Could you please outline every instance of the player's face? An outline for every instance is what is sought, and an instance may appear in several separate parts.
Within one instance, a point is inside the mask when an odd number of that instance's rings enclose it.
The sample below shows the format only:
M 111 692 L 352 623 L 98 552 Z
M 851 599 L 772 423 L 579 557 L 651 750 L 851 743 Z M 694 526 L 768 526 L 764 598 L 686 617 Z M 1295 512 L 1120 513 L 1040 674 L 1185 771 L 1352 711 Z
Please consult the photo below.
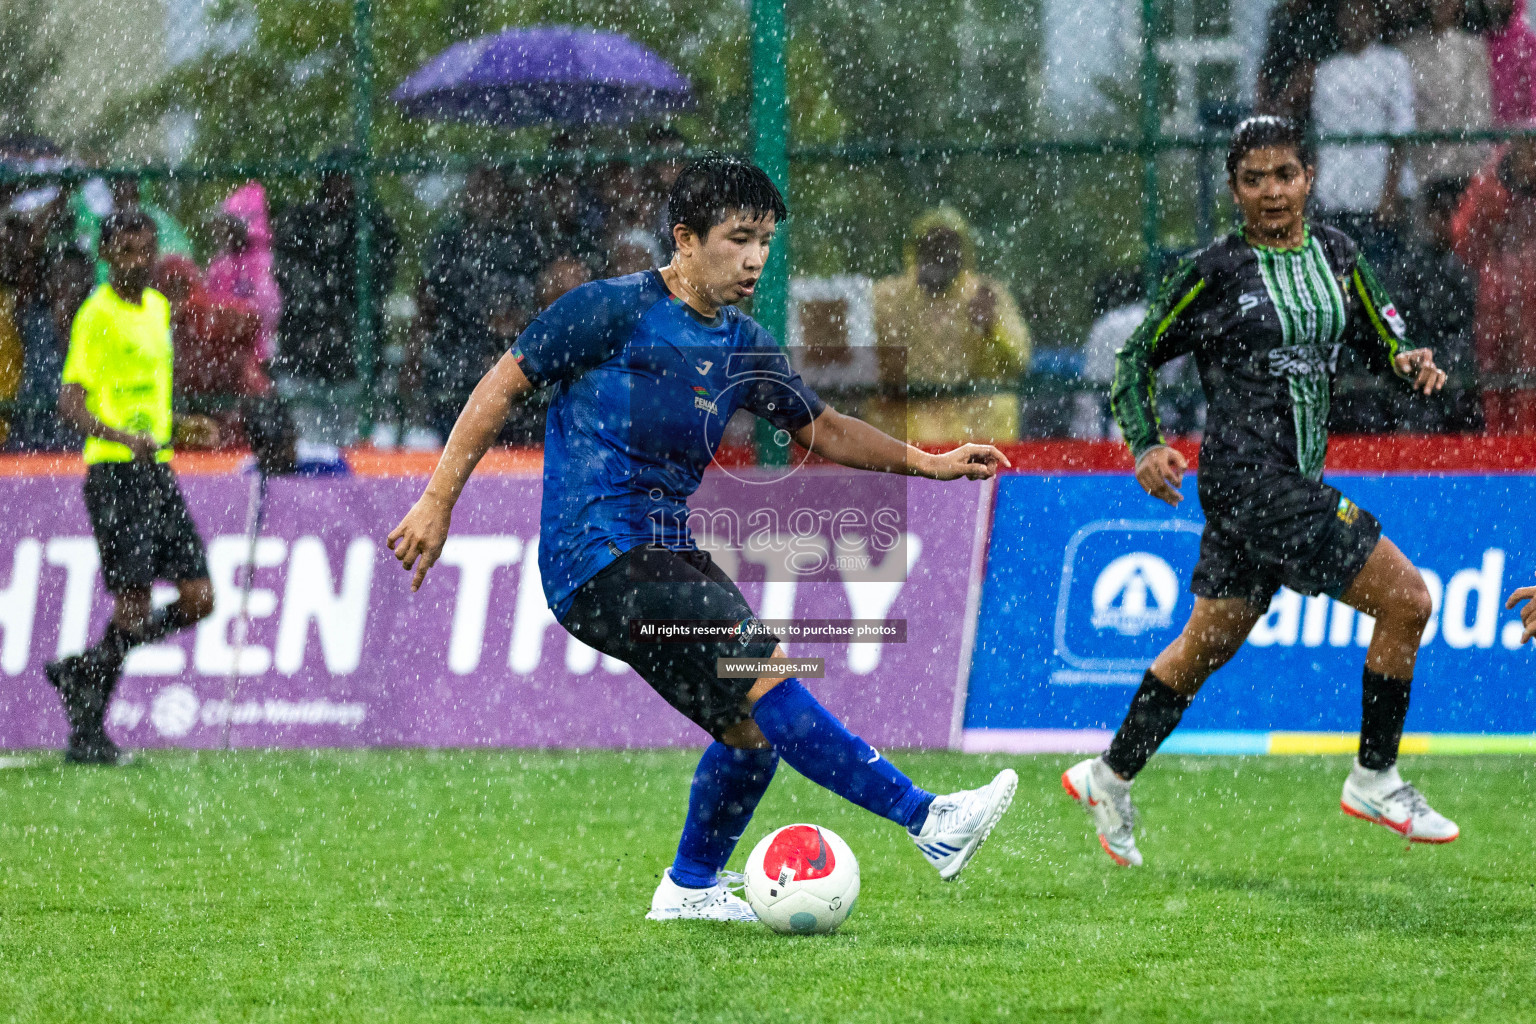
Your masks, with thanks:
M 1242 158 L 1230 183 L 1234 198 L 1249 232 L 1263 240 L 1283 242 L 1300 232 L 1306 203 L 1313 181 L 1313 169 L 1304 166 L 1294 147 L 1279 146 L 1254 149 Z
M 689 252 L 680 244 L 679 253 L 690 259 L 689 278 L 711 304 L 718 306 L 737 304 L 753 295 L 767 259 L 776 227 L 775 219 L 771 214 L 755 217 L 738 213 L 729 213 L 723 222 L 713 227 L 702 241 L 690 234 Z
M 136 231 L 120 231 L 113 235 L 109 244 L 102 246 L 100 255 L 108 265 L 114 288 L 120 287 L 130 293 L 136 293 L 148 286 L 153 266 L 158 255 L 157 234 L 152 228 Z

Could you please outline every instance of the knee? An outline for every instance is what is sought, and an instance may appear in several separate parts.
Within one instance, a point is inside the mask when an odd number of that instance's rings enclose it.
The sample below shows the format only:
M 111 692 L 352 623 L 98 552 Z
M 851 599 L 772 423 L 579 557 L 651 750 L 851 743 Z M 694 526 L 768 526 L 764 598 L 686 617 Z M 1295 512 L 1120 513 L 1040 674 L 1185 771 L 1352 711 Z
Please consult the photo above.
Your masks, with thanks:
M 1395 603 L 1394 616 L 1406 631 L 1410 631 L 1416 635 L 1421 634 L 1428 624 L 1433 613 L 1433 603 L 1428 589 L 1421 578 L 1415 575 L 1411 582 L 1405 587 Z
M 731 748 L 747 750 L 771 749 L 771 744 L 764 736 L 754 720 L 746 719 L 729 728 L 718 737 L 720 742 Z

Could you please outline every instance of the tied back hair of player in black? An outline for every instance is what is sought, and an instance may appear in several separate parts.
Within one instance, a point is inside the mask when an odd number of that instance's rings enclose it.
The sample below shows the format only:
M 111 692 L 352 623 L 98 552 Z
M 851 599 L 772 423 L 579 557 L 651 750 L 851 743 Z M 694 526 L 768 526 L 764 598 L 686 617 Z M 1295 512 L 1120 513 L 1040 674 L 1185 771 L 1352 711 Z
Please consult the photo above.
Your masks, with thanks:
M 1229 180 L 1235 179 L 1239 165 L 1244 157 L 1254 150 L 1273 147 L 1293 148 L 1304 167 L 1315 167 L 1316 159 L 1312 144 L 1304 128 L 1290 119 L 1271 115 L 1249 117 L 1238 124 L 1232 134 L 1226 159 L 1226 168 Z
M 148 214 L 136 207 L 111 213 L 101 221 L 98 246 L 105 247 L 110 245 L 115 236 L 121 233 L 136 233 L 147 230 L 152 232 L 157 231 L 157 225 Z
M 726 156 L 708 155 L 687 166 L 679 175 L 670 193 L 668 209 L 672 227 L 682 223 L 701 238 L 706 237 L 711 229 L 723 222 L 730 213 L 737 212 L 754 219 L 772 214 L 776 223 L 782 223 L 788 216 L 787 206 L 780 191 L 762 169 L 748 162 Z

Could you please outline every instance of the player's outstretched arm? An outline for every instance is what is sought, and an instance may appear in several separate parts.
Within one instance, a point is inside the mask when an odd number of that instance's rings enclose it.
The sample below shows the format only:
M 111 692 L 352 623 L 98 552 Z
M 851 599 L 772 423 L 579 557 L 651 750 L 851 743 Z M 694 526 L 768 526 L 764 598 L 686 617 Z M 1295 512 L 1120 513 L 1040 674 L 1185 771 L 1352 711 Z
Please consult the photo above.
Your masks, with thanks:
M 427 572 L 440 555 L 448 533 L 452 511 L 471 473 L 502 429 L 514 400 L 533 387 L 510 352 L 502 357 L 476 387 L 457 420 L 424 493 L 388 537 L 386 542 L 407 571 L 414 571 L 412 590 L 419 590 Z
M 990 479 L 1003 467 L 1012 465 L 1003 453 L 991 445 L 969 443 L 942 454 L 929 453 L 895 439 L 866 422 L 827 407 L 817 417 L 794 434 L 795 440 L 804 447 L 833 462 L 853 468 L 926 477 L 938 480 L 951 480 L 963 477 L 976 480 Z

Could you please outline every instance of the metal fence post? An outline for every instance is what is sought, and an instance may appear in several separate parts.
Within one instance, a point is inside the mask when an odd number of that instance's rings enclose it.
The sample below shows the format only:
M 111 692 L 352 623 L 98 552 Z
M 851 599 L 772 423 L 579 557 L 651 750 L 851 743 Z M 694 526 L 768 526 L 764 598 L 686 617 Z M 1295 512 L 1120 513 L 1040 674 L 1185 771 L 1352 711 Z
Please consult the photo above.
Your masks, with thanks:
M 1160 75 L 1156 51 L 1155 33 L 1158 27 L 1159 9 L 1158 0 L 1142 0 L 1142 32 L 1140 134 L 1140 151 L 1142 159 L 1142 234 L 1146 255 L 1143 271 L 1146 294 L 1150 300 L 1159 283 L 1158 277 L 1160 224 L 1159 177 L 1158 163 L 1161 128 Z
M 752 121 L 754 161 L 775 181 L 789 202 L 788 115 L 786 72 L 785 0 L 753 0 L 751 8 Z M 787 224 L 780 227 L 753 301 L 753 317 L 783 345 L 786 338 L 789 291 L 789 258 L 790 236 Z M 755 431 L 759 464 L 780 465 L 788 463 L 789 447 L 774 443 L 774 429 L 765 421 L 759 420 Z
M 374 390 L 377 359 L 375 329 L 377 299 L 373 277 L 373 182 L 372 119 L 374 96 L 373 12 L 371 0 L 353 0 L 352 102 L 353 108 L 352 141 L 354 150 L 351 171 L 353 175 L 355 231 L 354 265 L 355 313 L 353 328 L 354 353 L 361 390 L 358 427 L 364 439 L 372 434 L 374 411 Z

